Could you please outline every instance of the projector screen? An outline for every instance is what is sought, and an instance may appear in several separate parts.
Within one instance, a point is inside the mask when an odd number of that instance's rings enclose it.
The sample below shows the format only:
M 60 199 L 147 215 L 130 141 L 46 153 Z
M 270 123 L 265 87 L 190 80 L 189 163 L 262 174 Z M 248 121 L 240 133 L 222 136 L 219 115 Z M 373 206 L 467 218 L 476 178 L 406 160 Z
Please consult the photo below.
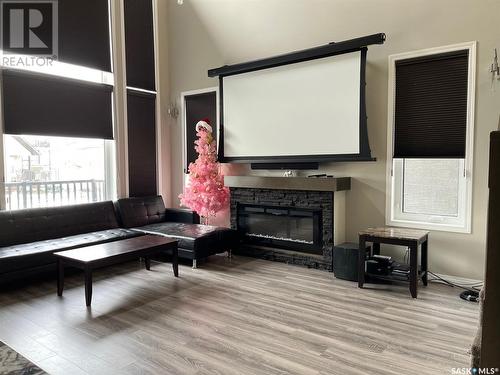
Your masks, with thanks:
M 219 140 L 223 146 L 223 157 L 229 161 L 247 160 L 271 160 L 289 157 L 311 157 L 360 154 L 360 119 L 364 118 L 364 83 L 365 55 L 358 51 L 243 73 L 221 77 L 223 137 Z

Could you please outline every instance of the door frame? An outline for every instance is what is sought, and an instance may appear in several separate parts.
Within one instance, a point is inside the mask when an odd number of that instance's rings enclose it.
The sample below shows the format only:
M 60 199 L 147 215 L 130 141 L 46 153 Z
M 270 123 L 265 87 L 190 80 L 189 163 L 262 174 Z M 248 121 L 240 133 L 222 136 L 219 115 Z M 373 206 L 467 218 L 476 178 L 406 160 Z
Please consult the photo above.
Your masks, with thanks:
M 0 210 L 6 210 L 5 189 L 5 171 L 4 150 L 4 129 L 3 106 L 3 76 L 0 68 Z

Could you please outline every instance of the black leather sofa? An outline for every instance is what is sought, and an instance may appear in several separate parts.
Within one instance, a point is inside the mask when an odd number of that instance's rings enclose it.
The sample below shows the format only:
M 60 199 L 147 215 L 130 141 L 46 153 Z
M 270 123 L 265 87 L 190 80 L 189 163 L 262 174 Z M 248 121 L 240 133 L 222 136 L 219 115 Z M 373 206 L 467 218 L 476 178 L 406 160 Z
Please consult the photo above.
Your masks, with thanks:
M 200 225 L 200 217 L 192 211 L 179 209 L 166 209 L 161 195 L 142 198 L 125 198 L 117 201 L 116 206 L 121 226 L 138 232 L 164 236 L 177 239 L 179 256 L 193 260 L 193 268 L 197 268 L 197 261 L 217 253 L 230 252 L 236 240 L 236 232 L 228 228 L 204 225 Z
M 37 271 L 55 269 L 55 260 L 52 255 L 54 252 L 129 238 L 141 235 L 135 231 L 120 228 L 112 201 L 60 207 L 21 210 L 17 211 L 0 211 L 0 281 L 7 281 L 19 278 Z
M 55 257 L 51 254 L 55 252 L 140 236 L 146 233 L 176 238 L 179 243 L 179 256 L 193 260 L 193 266 L 196 267 L 196 261 L 219 252 L 229 251 L 234 243 L 234 232 L 227 228 L 199 225 L 199 216 L 192 211 L 180 209 L 166 209 L 161 196 L 141 198 L 130 198 L 118 200 L 115 205 L 111 201 L 70 206 L 13 211 L 0 211 L 0 282 L 5 282 L 43 271 L 55 270 Z

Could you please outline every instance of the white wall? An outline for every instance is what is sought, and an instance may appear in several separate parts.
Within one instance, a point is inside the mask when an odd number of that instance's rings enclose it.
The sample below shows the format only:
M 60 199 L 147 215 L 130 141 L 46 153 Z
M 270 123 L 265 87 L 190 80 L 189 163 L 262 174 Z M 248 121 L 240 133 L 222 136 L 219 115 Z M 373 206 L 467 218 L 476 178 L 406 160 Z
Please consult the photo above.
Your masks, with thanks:
M 352 190 L 346 194 L 347 240 L 356 240 L 358 231 L 369 226 L 384 225 L 385 219 L 387 104 L 387 59 L 390 54 L 474 40 L 478 41 L 473 210 L 472 234 L 457 234 L 433 231 L 430 236 L 430 268 L 435 272 L 477 279 L 482 278 L 484 273 L 487 199 L 487 184 L 489 132 L 497 128 L 500 109 L 500 82 L 496 82 L 496 92 L 491 89 L 491 77 L 488 72 L 494 47 L 500 48 L 500 0 L 435 0 L 285 0 L 185 0 L 181 7 L 175 0 L 159 0 L 169 2 L 168 28 L 169 38 L 170 91 L 172 100 L 179 101 L 179 92 L 213 86 L 218 82 L 207 77 L 206 72 L 209 68 L 273 55 L 323 44 L 380 32 L 388 34 L 385 45 L 369 47 L 367 70 L 367 104 L 369 137 L 373 155 L 377 158 L 377 162 L 361 163 L 344 163 L 323 165 L 320 172 L 353 177 Z M 172 200 L 178 204 L 177 195 L 182 191 L 181 119 L 171 128 L 172 186 Z M 251 173 L 246 166 L 233 166 L 230 174 Z

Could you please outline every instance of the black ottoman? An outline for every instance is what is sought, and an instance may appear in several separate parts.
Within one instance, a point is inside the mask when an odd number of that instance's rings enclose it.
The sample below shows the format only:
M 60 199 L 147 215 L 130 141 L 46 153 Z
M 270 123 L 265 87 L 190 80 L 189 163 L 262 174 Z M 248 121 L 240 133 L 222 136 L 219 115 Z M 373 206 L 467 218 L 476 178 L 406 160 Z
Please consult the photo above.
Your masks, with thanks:
M 229 228 L 205 225 L 199 224 L 199 216 L 190 210 L 166 209 L 161 196 L 140 198 L 127 198 L 118 200 L 116 204 L 122 226 L 139 232 L 173 238 L 177 240 L 179 257 L 193 259 L 193 268 L 197 267 L 197 260 L 203 259 L 215 254 L 225 252 L 229 254 L 237 239 L 236 231 Z

